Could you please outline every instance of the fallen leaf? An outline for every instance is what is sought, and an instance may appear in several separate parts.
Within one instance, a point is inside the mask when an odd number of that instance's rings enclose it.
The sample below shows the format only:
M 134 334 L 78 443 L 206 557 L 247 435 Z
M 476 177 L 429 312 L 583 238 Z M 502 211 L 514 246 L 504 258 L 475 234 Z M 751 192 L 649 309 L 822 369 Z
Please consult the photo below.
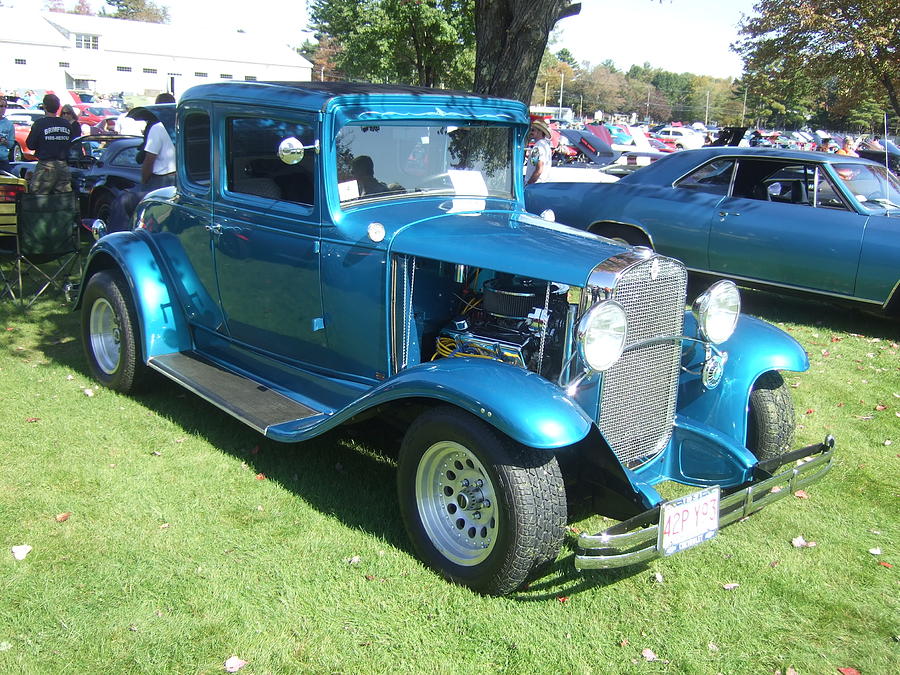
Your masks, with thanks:
M 893 565 L 890 563 L 883 561 L 879 561 L 878 564 L 884 567 L 889 568 L 893 568 Z
M 70 381 L 74 380 L 74 376 L 70 374 L 66 376 L 66 380 L 69 381 Z
M 739 587 L 740 584 L 736 583 L 727 583 L 729 584 L 725 584 L 721 587 L 725 590 L 730 591 L 734 590 Z
M 560 596 L 556 599 L 562 604 L 566 604 L 569 600 L 570 599 L 566 596 Z
M 888 446 L 892 445 L 892 440 L 890 439 L 886 439 L 883 444 L 886 446 Z
M 803 490 L 801 489 L 794 492 L 794 496 L 799 499 L 808 499 L 810 495 Z
M 815 547 L 817 542 L 811 541 L 806 541 L 802 535 L 801 535 L 791 540 L 792 545 L 797 548 L 810 547 Z
M 266 477 L 264 473 L 259 473 L 254 477 L 258 480 L 266 480 Z
M 829 350 L 825 349 L 824 348 L 821 352 L 822 356 L 826 357 L 830 355 L 830 354 Z
M 83 391 L 84 395 L 88 397 L 93 397 L 94 393 L 93 389 L 89 388 L 85 388 Z
M 775 485 L 777 486 L 772 487 L 770 491 L 773 493 L 777 493 L 782 491 L 784 487 L 780 486 Z
M 834 343 L 839 342 L 843 339 L 840 337 L 836 336 L 832 336 L 831 338 L 831 342 Z
M 249 663 L 245 661 L 236 656 L 230 656 L 224 663 L 224 670 L 229 673 L 235 673 Z
M 368 574 L 366 576 L 365 574 L 365 579 L 369 581 L 374 581 L 376 577 L 374 575 Z
M 12 646 L 9 642 L 3 641 L 4 642 L 0 642 L 0 651 L 5 651 L 9 650 L 13 647 Z
M 641 654 L 645 660 L 650 661 L 655 661 L 658 657 L 650 648 L 646 648 L 642 650 Z
M 886 406 L 882 404 L 877 404 L 874 409 L 877 411 L 883 411 L 887 409 L 887 406 Z
M 799 675 L 798 671 L 797 671 L 791 666 L 789 666 L 786 670 L 785 675 Z
M 154 456 L 161 456 L 162 454 L 161 452 L 157 451 L 153 451 L 151 454 Z
M 839 402 L 836 407 L 845 407 L 845 403 L 841 402 Z
M 55 516 L 56 523 L 57 522 L 64 522 L 69 519 L 70 515 L 71 517 L 71 512 L 63 512 L 65 513 L 60 513 Z
M 170 526 L 170 524 L 168 523 L 164 523 L 159 526 L 159 529 L 168 529 Z
M 347 563 L 353 565 L 353 564 L 357 564 L 361 561 L 361 557 L 357 555 L 355 555 L 346 560 Z
M 620 647 L 624 647 L 629 645 L 629 641 L 627 639 L 623 639 L 618 643 Z
M 32 551 L 32 547 L 26 544 L 24 545 L 13 546 L 11 549 L 13 555 L 16 560 L 22 560 Z
M 719 650 L 718 646 L 711 642 L 709 642 L 708 645 L 708 649 L 711 651 L 715 652 L 719 651 Z
M 777 560 L 775 560 L 769 563 L 770 568 L 773 568 L 778 566 L 779 565 L 779 561 Z
M 873 555 L 881 555 L 882 551 L 881 549 L 876 547 L 877 548 L 872 548 L 868 550 L 869 553 Z
M 807 409 L 805 413 L 807 415 L 813 414 L 815 411 L 814 409 L 810 408 L 811 409 Z
M 861 675 L 857 669 L 850 667 L 837 667 L 838 672 L 844 675 Z
M 660 584 L 664 582 L 664 579 L 662 574 L 658 572 L 654 572 L 654 578 L 655 582 L 660 583 Z
M 41 418 L 35 417 L 30 417 L 25 420 L 28 423 L 34 423 L 38 422 L 42 419 Z

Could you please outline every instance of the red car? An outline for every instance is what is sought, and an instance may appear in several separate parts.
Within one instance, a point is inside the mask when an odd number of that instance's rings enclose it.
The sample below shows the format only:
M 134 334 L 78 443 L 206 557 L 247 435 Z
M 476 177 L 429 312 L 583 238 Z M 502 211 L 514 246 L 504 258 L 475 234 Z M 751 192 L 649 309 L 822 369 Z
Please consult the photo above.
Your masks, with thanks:
M 121 113 L 117 110 L 113 108 L 80 103 L 81 104 L 73 104 L 73 108 L 79 112 L 78 123 L 93 126 L 100 122 L 107 117 L 118 117 Z
M 13 122 L 15 133 L 15 139 L 16 143 L 11 154 L 11 161 L 30 161 L 35 159 L 32 150 L 27 147 L 26 142 L 27 137 L 35 120 L 44 117 L 43 111 L 38 110 L 12 109 L 7 110 L 6 118 Z

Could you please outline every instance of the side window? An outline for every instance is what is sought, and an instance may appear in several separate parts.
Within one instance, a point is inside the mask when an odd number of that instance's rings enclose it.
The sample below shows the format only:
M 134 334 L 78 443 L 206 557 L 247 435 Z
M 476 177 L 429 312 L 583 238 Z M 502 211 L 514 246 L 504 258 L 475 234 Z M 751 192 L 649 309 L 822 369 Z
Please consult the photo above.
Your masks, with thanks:
M 764 179 L 766 198 L 772 202 L 784 203 L 811 206 L 811 192 L 808 187 L 811 183 L 814 172 L 813 168 L 806 165 L 800 164 L 796 165 L 787 165 L 779 169 Z
M 204 186 L 209 186 L 211 175 L 210 152 L 210 122 L 208 114 L 204 112 L 189 112 L 186 116 L 184 124 L 184 164 L 189 181 Z
M 826 208 L 832 210 L 840 210 L 844 211 L 849 210 L 842 198 L 829 178 L 821 168 L 817 168 L 814 178 L 814 206 L 818 208 Z
M 315 143 L 315 128 L 312 123 L 253 117 L 235 117 L 227 119 L 227 191 L 234 193 L 253 195 L 274 200 L 279 200 L 309 205 L 314 203 L 315 170 L 316 152 L 307 151 L 302 161 L 293 165 L 284 163 L 278 156 L 278 148 L 282 141 L 292 137 L 307 145 Z
M 675 187 L 724 196 L 727 192 L 732 179 L 735 163 L 734 159 L 719 159 L 705 164 L 687 176 L 681 179 L 676 183 Z
M 136 156 L 141 146 L 134 146 L 125 149 L 120 152 L 114 157 L 110 163 L 112 166 L 127 167 L 133 169 L 137 163 L 136 160 Z

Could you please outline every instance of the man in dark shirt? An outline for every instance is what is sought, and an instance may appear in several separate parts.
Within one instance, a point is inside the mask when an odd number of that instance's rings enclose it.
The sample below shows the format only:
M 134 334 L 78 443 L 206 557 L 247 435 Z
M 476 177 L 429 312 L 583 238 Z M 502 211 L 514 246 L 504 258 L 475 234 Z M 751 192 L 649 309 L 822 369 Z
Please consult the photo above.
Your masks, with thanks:
M 73 137 L 73 131 L 68 122 L 57 115 L 60 108 L 60 100 L 55 94 L 46 94 L 43 99 L 43 105 L 46 116 L 35 121 L 26 140 L 26 145 L 33 150 L 38 162 L 29 183 L 29 192 L 33 194 L 45 194 L 71 192 L 70 173 L 66 160 L 70 142 Z

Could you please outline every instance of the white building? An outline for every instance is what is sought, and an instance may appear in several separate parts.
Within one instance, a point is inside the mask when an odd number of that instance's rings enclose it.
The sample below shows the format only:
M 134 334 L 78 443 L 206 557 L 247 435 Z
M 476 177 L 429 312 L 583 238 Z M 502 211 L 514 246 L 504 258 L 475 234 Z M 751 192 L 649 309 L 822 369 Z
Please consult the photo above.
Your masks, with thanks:
M 200 25 L 187 30 L 167 25 L 100 17 L 41 11 L 30 8 L 0 7 L 0 88 L 4 91 L 31 89 L 37 91 L 52 90 L 59 94 L 70 89 L 151 96 L 163 91 L 173 91 L 177 95 L 192 85 L 224 80 L 253 81 L 273 80 L 306 81 L 311 79 L 311 63 L 286 44 L 275 44 L 270 40 L 240 32 L 220 33 Z

